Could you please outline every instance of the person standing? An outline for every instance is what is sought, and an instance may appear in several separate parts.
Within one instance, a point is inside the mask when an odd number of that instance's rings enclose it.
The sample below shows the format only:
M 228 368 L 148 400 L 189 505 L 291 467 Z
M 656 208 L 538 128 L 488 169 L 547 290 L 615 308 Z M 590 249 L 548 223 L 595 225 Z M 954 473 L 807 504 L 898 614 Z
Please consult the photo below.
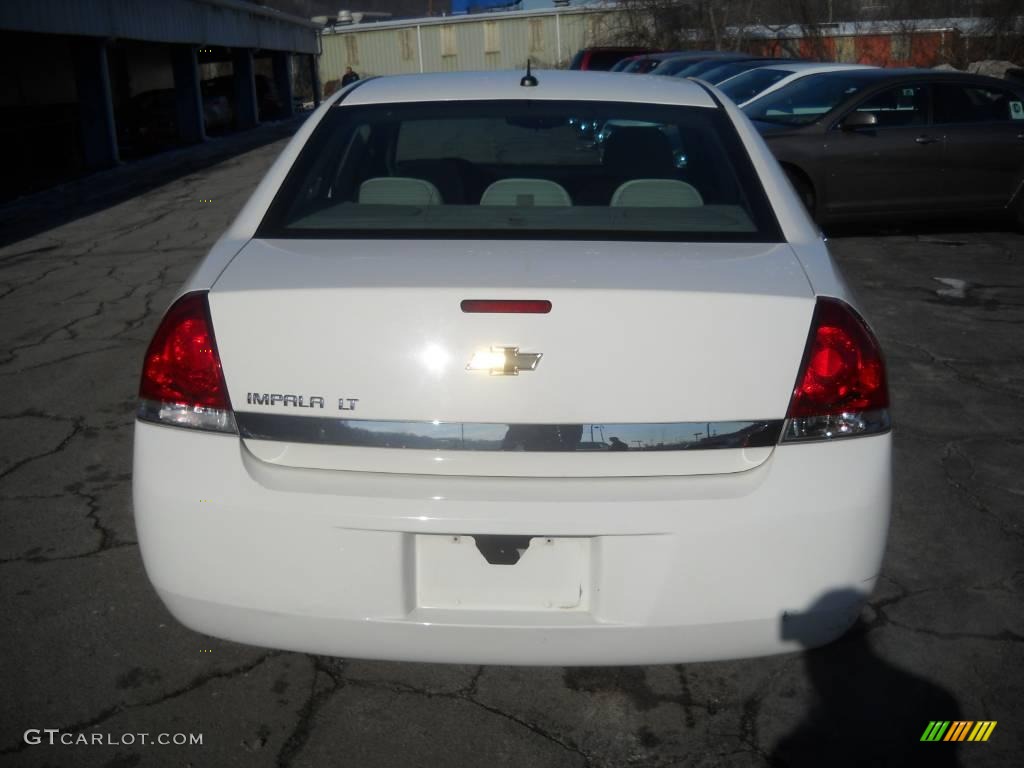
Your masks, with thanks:
M 354 72 L 350 66 L 346 66 L 341 82 L 343 88 L 360 79 L 358 74 Z

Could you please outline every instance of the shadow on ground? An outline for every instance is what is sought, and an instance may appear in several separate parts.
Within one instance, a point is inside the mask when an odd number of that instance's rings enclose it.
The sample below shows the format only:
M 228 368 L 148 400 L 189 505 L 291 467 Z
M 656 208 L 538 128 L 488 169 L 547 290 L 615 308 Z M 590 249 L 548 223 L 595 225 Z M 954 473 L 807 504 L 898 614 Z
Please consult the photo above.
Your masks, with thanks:
M 925 744 L 919 740 L 931 720 L 960 720 L 960 707 L 953 695 L 941 687 L 897 667 L 877 656 L 870 647 L 868 627 L 859 617 L 851 629 L 835 643 L 807 651 L 803 657 L 805 671 L 814 688 L 814 703 L 802 722 L 780 740 L 771 753 L 770 764 L 779 768 L 798 768 L 827 765 L 834 768 L 909 766 L 926 764 L 931 768 L 954 768 L 959 765 L 956 751 L 959 747 L 953 743 Z M 848 601 L 856 593 L 839 591 L 826 594 L 811 607 L 807 615 L 828 606 Z M 798 616 L 796 622 L 783 620 L 783 636 L 805 642 Z M 814 644 L 812 629 L 806 636 L 806 645 Z
M 0 205 L 0 247 L 10 244 L 112 206 L 179 178 L 205 169 L 238 155 L 290 136 L 296 132 L 309 113 L 301 113 L 293 118 L 261 125 L 251 130 L 211 139 L 200 145 L 171 150 L 82 178 Z

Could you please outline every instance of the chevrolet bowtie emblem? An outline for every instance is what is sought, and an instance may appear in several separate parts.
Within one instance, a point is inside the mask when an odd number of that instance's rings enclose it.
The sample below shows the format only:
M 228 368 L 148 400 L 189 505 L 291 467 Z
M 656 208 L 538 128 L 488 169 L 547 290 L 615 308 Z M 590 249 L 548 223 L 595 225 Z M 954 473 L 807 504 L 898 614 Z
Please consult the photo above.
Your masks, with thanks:
M 492 347 L 488 350 L 476 352 L 466 367 L 467 371 L 485 372 L 491 375 L 518 375 L 520 371 L 532 371 L 538 366 L 542 353 L 526 353 L 520 352 L 518 347 Z

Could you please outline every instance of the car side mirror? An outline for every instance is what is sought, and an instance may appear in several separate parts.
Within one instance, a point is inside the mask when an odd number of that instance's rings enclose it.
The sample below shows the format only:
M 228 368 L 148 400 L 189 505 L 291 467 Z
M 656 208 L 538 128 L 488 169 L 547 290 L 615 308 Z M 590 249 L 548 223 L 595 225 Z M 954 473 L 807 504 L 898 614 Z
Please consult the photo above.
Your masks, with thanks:
M 851 114 L 844 119 L 840 126 L 843 131 L 850 131 L 865 128 L 875 127 L 879 124 L 877 117 L 874 113 L 857 111 Z

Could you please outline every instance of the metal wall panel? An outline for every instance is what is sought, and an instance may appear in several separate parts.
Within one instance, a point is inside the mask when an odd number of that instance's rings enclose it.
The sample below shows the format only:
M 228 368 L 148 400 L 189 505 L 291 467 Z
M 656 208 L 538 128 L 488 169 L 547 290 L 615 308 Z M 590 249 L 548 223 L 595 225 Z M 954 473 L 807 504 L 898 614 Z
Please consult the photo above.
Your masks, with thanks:
M 506 24 L 505 44 L 502 62 L 505 68 L 513 68 L 524 67 L 528 57 L 540 68 L 544 68 L 544 63 L 539 59 L 543 58 L 539 54 L 530 52 L 529 41 L 529 19 L 510 19 Z
M 453 26 L 458 46 L 458 54 L 453 68 L 458 71 L 475 71 L 484 69 L 483 38 L 483 29 L 482 24 L 458 24 Z
M 423 71 L 427 72 L 442 71 L 441 43 L 440 26 L 420 26 L 419 32 L 423 45 Z
M 322 38 L 321 79 L 325 82 L 340 78 L 346 66 L 352 66 L 363 76 L 420 72 L 420 56 L 422 52 L 422 72 L 487 70 L 524 68 L 528 58 L 538 68 L 566 66 L 574 53 L 587 45 L 606 43 L 616 12 L 572 9 L 564 11 L 519 12 L 367 24 L 325 33 Z M 351 63 L 352 42 L 346 40 L 357 40 L 359 64 Z M 412 50 L 413 56 L 402 55 Z

